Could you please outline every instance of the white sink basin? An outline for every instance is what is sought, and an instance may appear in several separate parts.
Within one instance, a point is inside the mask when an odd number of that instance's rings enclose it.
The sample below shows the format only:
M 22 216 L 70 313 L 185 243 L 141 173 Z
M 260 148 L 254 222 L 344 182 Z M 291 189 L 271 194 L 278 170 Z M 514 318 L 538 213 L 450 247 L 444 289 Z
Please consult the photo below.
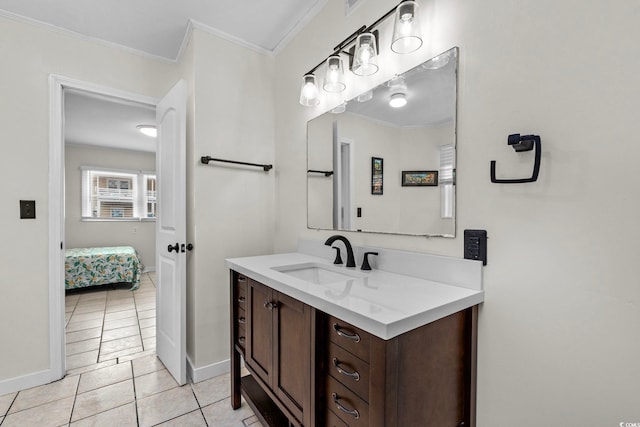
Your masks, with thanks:
M 343 268 L 314 263 L 304 263 L 302 264 L 297 264 L 284 266 L 272 267 L 272 269 L 299 279 L 316 284 L 321 285 L 343 282 L 350 280 L 358 279 L 366 277 L 364 274 L 353 271 L 347 271 Z

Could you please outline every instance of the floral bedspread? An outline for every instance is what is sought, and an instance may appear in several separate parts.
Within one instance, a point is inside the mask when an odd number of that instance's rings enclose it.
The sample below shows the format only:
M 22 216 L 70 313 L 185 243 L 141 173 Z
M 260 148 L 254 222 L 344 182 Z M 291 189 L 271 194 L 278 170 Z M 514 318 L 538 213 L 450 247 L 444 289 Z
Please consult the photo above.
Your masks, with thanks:
M 71 289 L 97 285 L 119 283 L 132 283 L 132 291 L 138 288 L 142 272 L 144 267 L 140 261 L 134 248 L 129 246 L 117 247 L 75 248 L 66 250 L 65 257 L 65 289 Z

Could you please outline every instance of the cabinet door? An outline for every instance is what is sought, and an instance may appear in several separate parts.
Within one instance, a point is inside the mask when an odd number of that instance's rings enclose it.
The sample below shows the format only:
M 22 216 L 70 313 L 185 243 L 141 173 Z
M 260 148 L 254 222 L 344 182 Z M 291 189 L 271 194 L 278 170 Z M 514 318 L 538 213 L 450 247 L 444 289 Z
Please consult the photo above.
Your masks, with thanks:
M 247 288 L 248 294 L 248 304 L 246 331 L 247 338 L 246 343 L 246 362 L 266 385 L 271 385 L 271 381 L 273 361 L 273 355 L 272 351 L 273 345 L 272 310 L 268 304 L 272 299 L 272 290 L 269 288 L 253 280 L 249 279 Z
M 311 372 L 310 365 L 310 348 L 311 344 L 310 333 L 310 308 L 299 301 L 274 291 L 274 299 L 276 306 L 274 313 L 274 364 L 273 389 L 280 400 L 302 424 L 309 425 L 309 420 L 305 420 L 304 408 L 309 411 L 309 403 L 305 404 L 305 398 L 309 397 Z

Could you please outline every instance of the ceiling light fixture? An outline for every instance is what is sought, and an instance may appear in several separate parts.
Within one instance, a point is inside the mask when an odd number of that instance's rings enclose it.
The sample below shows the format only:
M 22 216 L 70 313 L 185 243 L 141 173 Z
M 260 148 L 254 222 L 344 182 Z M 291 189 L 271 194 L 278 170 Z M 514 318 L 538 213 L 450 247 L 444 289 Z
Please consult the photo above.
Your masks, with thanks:
M 390 106 L 394 108 L 400 108 L 406 105 L 407 103 L 406 95 L 403 93 L 399 92 L 397 93 L 393 93 L 390 98 L 389 103 Z
M 320 95 L 316 81 L 315 72 L 320 66 L 326 65 L 325 76 L 323 87 L 324 91 L 334 93 L 344 91 L 346 87 L 343 62 L 341 55 L 349 56 L 349 68 L 355 75 L 362 76 L 372 75 L 379 70 L 378 59 L 379 48 L 378 43 L 379 32 L 375 28 L 388 17 L 395 13 L 394 30 L 391 47 L 392 51 L 403 54 L 413 52 L 420 48 L 422 44 L 419 21 L 417 15 L 418 3 L 413 0 L 404 0 L 369 26 L 363 26 L 357 30 L 335 47 L 332 54 L 317 65 L 304 75 L 299 102 L 304 106 L 317 106 L 320 102 Z M 350 50 L 345 50 L 350 46 Z
M 141 133 L 147 136 L 155 138 L 157 137 L 157 129 L 155 125 L 137 125 L 136 127 L 140 133 Z

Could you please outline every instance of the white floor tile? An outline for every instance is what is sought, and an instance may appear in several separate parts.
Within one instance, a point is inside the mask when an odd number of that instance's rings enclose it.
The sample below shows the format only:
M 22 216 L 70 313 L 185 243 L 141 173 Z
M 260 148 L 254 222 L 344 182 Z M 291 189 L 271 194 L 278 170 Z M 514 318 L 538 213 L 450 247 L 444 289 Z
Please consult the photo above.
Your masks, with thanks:
M 82 341 L 93 338 L 100 338 L 102 331 L 102 327 L 98 327 L 79 331 L 71 332 L 67 331 L 66 336 L 66 344 L 71 343 L 79 341 Z
M 219 401 L 230 397 L 230 374 L 224 374 L 198 383 L 190 384 L 193 390 L 200 406 L 204 407 Z
M 175 388 L 138 400 L 138 407 L 139 423 L 141 427 L 153 426 L 159 423 L 167 421 L 198 409 L 198 404 L 189 386 L 184 386 Z
M 135 403 L 129 403 L 80 420 L 69 424 L 73 427 L 137 427 L 137 419 Z
M 0 416 L 4 416 L 13 402 L 17 394 L 18 393 L 11 393 L 0 396 Z
M 254 415 L 247 403 L 243 401 L 241 407 L 236 410 L 232 410 L 228 401 L 224 400 L 202 408 L 202 411 L 207 422 L 211 426 L 240 427 L 246 427 L 242 420 L 249 418 Z
M 104 368 L 88 372 L 81 375 L 77 393 L 82 393 L 127 380 L 132 378 L 132 370 L 131 363 L 124 363 L 120 364 L 117 364 Z
M 48 384 L 20 391 L 9 411 L 9 414 L 38 406 L 75 395 L 79 379 L 79 376 L 68 376 L 60 380 Z
M 204 417 L 202 413 L 199 409 L 189 413 L 173 419 L 166 422 L 158 425 L 158 427 L 207 427 Z
M 74 402 L 74 396 L 54 401 L 38 406 L 18 412 L 7 415 L 2 422 L 2 427 L 41 427 L 48 426 L 55 427 L 65 425 L 69 422 Z
M 160 370 L 165 368 L 162 362 L 158 359 L 156 355 L 154 355 L 138 359 L 132 361 L 133 367 L 134 376 L 136 377 Z
M 171 375 L 165 368 L 142 376 L 135 377 L 135 384 L 136 398 L 139 399 L 168 390 L 179 386 Z
M 97 363 L 98 361 L 98 350 L 94 350 L 86 352 L 71 355 L 67 355 L 66 360 L 66 366 L 67 370 L 71 370 L 85 366 Z
M 127 380 L 122 382 L 106 386 L 101 388 L 77 395 L 75 404 L 71 420 L 75 421 L 118 407 L 135 400 L 132 380 Z
M 66 344 L 66 354 L 69 356 L 76 354 L 99 349 L 101 340 L 98 336 L 97 338 L 87 339 L 89 340 L 79 341 L 75 342 Z

